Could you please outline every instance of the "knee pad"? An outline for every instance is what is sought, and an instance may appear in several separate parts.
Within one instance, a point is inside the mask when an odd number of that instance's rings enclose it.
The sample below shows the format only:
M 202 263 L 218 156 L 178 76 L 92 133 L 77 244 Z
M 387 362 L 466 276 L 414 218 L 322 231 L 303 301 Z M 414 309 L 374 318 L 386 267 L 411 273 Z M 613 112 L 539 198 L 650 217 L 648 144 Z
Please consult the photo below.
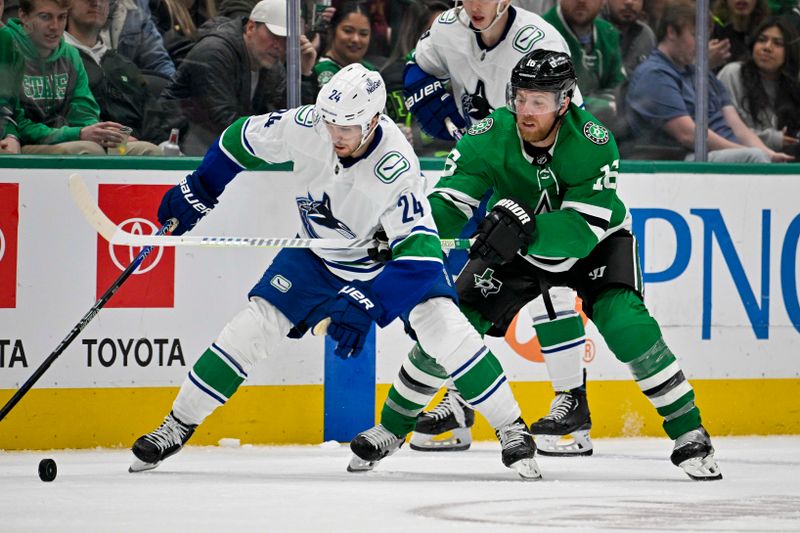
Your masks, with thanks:
M 228 354 L 233 357 L 247 370 L 266 357 L 271 349 L 285 338 L 292 326 L 291 322 L 275 307 L 267 301 L 259 297 L 252 297 L 247 306 L 230 320 L 216 339 L 216 344 Z
M 567 318 L 578 314 L 575 309 L 576 303 L 576 293 L 572 288 L 560 286 L 561 287 L 551 287 L 549 290 L 550 296 L 557 319 Z M 531 317 L 534 325 L 544 322 L 550 321 L 544 302 L 544 298 L 540 296 L 527 304 L 526 308 Z
M 432 298 L 416 306 L 409 315 L 409 320 L 417 336 L 418 341 L 423 350 L 432 357 L 450 374 L 471 357 L 484 348 L 483 340 L 452 300 L 448 298 Z

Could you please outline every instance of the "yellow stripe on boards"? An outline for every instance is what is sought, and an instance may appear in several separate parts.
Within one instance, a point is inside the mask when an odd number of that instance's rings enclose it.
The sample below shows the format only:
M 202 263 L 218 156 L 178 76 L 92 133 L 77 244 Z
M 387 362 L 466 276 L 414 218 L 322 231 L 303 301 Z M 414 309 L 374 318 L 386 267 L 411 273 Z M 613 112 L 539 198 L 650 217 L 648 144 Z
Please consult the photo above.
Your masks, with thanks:
M 689 380 L 695 389 L 704 425 L 712 435 L 745 435 L 800 434 L 800 409 L 790 399 L 800 397 L 800 379 L 732 379 L 728 380 Z M 640 436 L 667 437 L 662 428 L 662 419 L 634 381 L 589 381 L 587 388 L 593 426 L 590 435 L 595 438 Z M 522 416 L 528 425 L 547 413 L 554 394 L 551 385 L 546 382 L 512 382 L 511 386 L 522 410 Z M 494 431 L 479 414 L 473 432 L 473 440 L 496 440 Z M 379 385 L 376 397 L 376 418 L 380 413 L 383 400 L 388 393 L 389 385 Z M 430 405 L 435 405 L 444 394 L 441 390 Z
M 0 450 L 109 447 L 129 447 L 140 435 L 155 428 L 167 413 L 177 392 L 177 388 L 122 388 L 118 389 L 33 389 L 0 424 Z M 228 404 L 216 410 L 198 430 L 190 443 L 200 445 L 215 445 L 222 438 L 239 438 L 243 444 L 320 444 L 323 438 L 324 391 L 322 385 L 295 385 L 291 386 L 242 386 Z M 713 435 L 800 434 L 800 409 L 789 399 L 800 397 L 800 379 L 692 380 L 705 425 Z M 588 392 L 593 424 L 592 437 L 652 436 L 666 438 L 661 427 L 661 419 L 634 382 L 630 381 L 589 381 Z M 549 382 L 520 382 L 510 384 L 522 408 L 523 417 L 528 424 L 547 413 L 553 394 Z M 473 433 L 474 440 L 495 440 L 494 432 L 479 415 Z M 379 384 L 376 395 L 376 421 L 389 388 L 389 384 Z M 4 404 L 13 394 L 13 390 L 0 390 L 0 403 Z
M 109 447 L 130 447 L 136 438 L 158 426 L 170 409 L 179 388 L 161 388 L 35 389 L 29 392 L 0 424 L 0 450 Z M 242 443 L 267 444 L 321 443 L 323 438 L 323 385 L 297 385 L 293 386 L 242 386 L 226 405 L 219 407 L 198 429 L 190 443 L 200 445 L 216 445 L 221 438 L 239 438 Z M 0 390 L 0 403 L 4 404 L 14 393 L 10 390 Z

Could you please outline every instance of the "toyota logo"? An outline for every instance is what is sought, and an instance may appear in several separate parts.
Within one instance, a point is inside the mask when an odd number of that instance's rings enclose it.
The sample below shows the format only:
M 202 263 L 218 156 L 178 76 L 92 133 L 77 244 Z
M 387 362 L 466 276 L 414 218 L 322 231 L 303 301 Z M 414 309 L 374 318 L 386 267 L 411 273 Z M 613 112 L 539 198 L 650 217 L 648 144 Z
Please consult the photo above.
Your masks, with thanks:
M 141 249 L 136 247 L 126 247 L 109 243 L 108 249 L 110 258 L 116 267 L 122 271 L 135 259 Z M 123 230 L 136 235 L 151 235 L 160 229 L 149 220 L 142 218 L 130 218 L 121 223 L 119 226 Z M 134 275 L 138 275 L 146 273 L 155 268 L 158 264 L 163 254 L 163 248 L 158 246 L 134 273 Z M 123 263 L 118 259 L 116 249 L 119 248 L 127 249 L 128 253 L 127 262 Z
M 4 233 L 1 228 L 0 231 L 0 260 L 1 262 L 4 256 L 6 246 Z

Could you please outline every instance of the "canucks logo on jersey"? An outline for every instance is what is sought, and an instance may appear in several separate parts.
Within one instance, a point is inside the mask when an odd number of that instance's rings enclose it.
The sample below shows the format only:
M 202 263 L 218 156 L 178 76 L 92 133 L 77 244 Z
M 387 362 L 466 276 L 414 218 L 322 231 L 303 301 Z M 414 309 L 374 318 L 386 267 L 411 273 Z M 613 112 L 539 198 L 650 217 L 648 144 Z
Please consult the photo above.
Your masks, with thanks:
M 323 193 L 322 200 L 314 200 L 310 192 L 306 197 L 297 197 L 296 199 L 302 222 L 307 234 L 312 238 L 322 238 L 316 228 L 321 227 L 330 229 L 338 233 L 343 237 L 349 239 L 354 239 L 358 236 L 345 224 L 335 217 L 331 208 L 330 198 L 327 193 Z
M 461 96 L 462 108 L 467 116 L 469 123 L 484 119 L 494 111 L 487 98 L 485 85 L 483 81 L 479 80 L 475 90 L 471 93 L 466 92 Z

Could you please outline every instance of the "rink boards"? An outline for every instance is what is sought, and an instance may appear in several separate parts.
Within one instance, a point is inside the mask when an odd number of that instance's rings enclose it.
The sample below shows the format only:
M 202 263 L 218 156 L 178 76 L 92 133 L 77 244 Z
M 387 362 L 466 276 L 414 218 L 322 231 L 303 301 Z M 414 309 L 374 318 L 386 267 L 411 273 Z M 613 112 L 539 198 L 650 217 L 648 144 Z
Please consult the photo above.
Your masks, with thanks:
M 797 347 L 800 336 L 798 281 L 800 214 L 796 194 L 800 170 L 784 166 L 623 163 L 618 190 L 631 211 L 644 262 L 646 301 L 694 386 L 707 425 L 715 434 L 800 434 L 800 412 L 791 400 L 800 393 Z M 275 251 L 185 248 L 156 252 L 127 283 L 0 426 L 0 449 L 85 447 L 126 444 L 163 418 L 187 370 L 225 323 L 245 303 L 247 290 L 258 280 Z M 0 402 L 4 403 L 50 353 L 139 250 L 108 246 L 84 221 L 67 194 L 66 176 L 78 169 L 111 217 L 132 232 L 151 232 L 162 192 L 197 164 L 197 160 L 69 159 L 40 160 L 20 158 L 10 163 L 30 168 L 0 168 Z M 195 439 L 200 445 L 231 436 L 252 443 L 315 443 L 324 440 L 346 440 L 371 423 L 411 343 L 396 324 L 375 333 L 375 341 L 357 360 L 339 361 L 321 337 L 285 342 L 251 373 L 248 384 L 202 426 Z M 289 166 L 242 174 L 227 189 L 218 207 L 193 232 L 205 235 L 282 237 L 294 235 L 296 218 Z M 595 436 L 661 435 L 659 419 L 589 322 L 586 360 Z M 503 363 L 529 422 L 545 412 L 552 395 L 529 316 L 522 313 L 504 338 L 489 342 Z M 434 182 L 442 161 L 424 161 L 425 174 Z M 481 419 L 475 438 L 494 438 Z

